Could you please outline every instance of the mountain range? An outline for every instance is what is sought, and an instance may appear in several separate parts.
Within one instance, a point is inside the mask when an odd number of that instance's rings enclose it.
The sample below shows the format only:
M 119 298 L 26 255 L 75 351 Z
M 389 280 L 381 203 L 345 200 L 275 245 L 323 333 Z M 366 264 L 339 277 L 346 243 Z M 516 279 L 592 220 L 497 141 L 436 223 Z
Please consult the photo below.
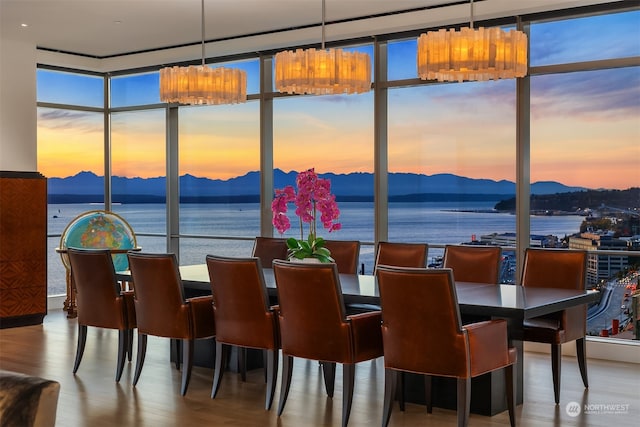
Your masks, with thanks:
M 390 201 L 494 200 L 507 198 L 515 196 L 515 183 L 507 180 L 474 179 L 450 174 L 439 174 L 429 175 L 409 173 L 390 173 L 388 178 Z M 253 202 L 259 200 L 260 176 L 258 171 L 253 171 L 243 175 L 225 180 L 204 178 L 186 174 L 179 177 L 181 202 Z M 48 178 L 49 203 L 67 203 L 92 201 L 104 193 L 104 178 L 91 172 L 84 171 L 65 178 Z M 114 176 L 111 182 L 113 201 L 126 203 L 163 202 L 166 190 L 166 177 L 147 178 Z M 374 177 L 372 173 L 355 172 L 346 174 L 325 173 L 320 176 L 331 180 L 332 191 L 339 201 L 365 201 L 373 199 Z M 532 194 L 553 194 L 588 190 L 586 188 L 568 186 L 552 181 L 532 183 Z M 279 169 L 274 169 L 274 188 L 281 188 L 295 183 L 296 171 L 285 172 Z

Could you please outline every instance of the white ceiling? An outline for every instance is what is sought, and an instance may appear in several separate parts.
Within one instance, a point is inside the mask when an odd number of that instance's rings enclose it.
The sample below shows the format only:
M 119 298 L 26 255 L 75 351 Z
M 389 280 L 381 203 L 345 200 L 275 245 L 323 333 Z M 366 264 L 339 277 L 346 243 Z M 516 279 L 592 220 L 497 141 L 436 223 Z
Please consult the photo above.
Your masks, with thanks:
M 26 41 L 40 48 L 103 59 L 116 57 L 130 53 L 194 44 L 188 55 L 197 60 L 198 44 L 201 40 L 201 0 L 0 0 L 0 38 L 8 40 Z M 233 53 L 298 44 L 315 43 L 321 41 L 322 0 L 205 0 L 205 40 L 232 39 L 224 42 Z M 469 21 L 470 6 L 457 0 L 326 0 L 326 22 L 349 20 L 353 21 L 326 26 L 327 40 L 357 37 Z M 474 4 L 475 20 L 518 15 L 546 10 L 609 2 L 619 0 L 476 0 Z M 248 35 L 252 42 L 238 43 L 238 39 Z M 399 11 L 412 11 L 388 16 L 378 16 Z M 319 25 L 301 31 L 299 27 Z M 178 55 L 174 60 L 186 60 Z M 415 11 L 427 7 L 433 8 Z

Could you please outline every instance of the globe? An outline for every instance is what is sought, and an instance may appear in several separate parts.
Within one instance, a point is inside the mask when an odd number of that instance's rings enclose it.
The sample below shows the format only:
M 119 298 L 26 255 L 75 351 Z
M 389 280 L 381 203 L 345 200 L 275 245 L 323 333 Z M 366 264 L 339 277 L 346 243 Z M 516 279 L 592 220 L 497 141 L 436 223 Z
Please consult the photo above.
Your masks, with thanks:
M 120 216 L 112 212 L 102 210 L 86 211 L 79 215 L 68 224 L 62 234 L 60 244 L 60 249 L 75 248 L 85 248 L 100 249 L 104 248 L 115 249 L 131 249 L 136 247 L 136 240 L 134 232 L 128 223 Z M 116 271 L 123 271 L 128 269 L 128 259 L 125 253 L 112 255 Z M 67 254 L 61 254 L 62 260 L 66 268 L 70 268 Z

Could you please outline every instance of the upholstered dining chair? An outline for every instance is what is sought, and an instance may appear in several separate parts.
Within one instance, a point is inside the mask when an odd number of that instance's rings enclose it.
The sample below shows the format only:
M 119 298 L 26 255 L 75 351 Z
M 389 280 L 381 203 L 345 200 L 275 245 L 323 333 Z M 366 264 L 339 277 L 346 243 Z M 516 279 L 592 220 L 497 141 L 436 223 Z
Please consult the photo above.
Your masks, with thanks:
M 446 245 L 444 250 L 443 267 L 452 269 L 456 281 L 479 283 L 498 284 L 500 280 L 500 271 L 502 256 L 502 249 L 498 246 Z
M 204 296 L 185 299 L 176 257 L 173 253 L 136 253 L 130 252 L 127 254 L 134 286 L 134 299 L 137 318 L 138 334 L 138 349 L 133 384 L 137 385 L 145 359 L 148 335 L 170 338 L 182 341 L 182 374 L 181 395 L 185 395 L 189 384 L 193 362 L 194 340 L 214 337 L 215 333 L 212 296 Z
M 303 264 L 274 260 L 273 265 L 274 273 L 279 299 L 279 320 L 283 365 L 278 416 L 282 414 L 290 388 L 294 357 L 321 361 L 327 394 L 333 396 L 336 363 L 342 363 L 343 375 L 342 426 L 346 426 L 349 418 L 354 388 L 355 370 L 356 363 L 377 358 L 382 356 L 382 341 L 380 325 L 380 312 L 372 312 L 346 316 L 337 267 L 334 263 L 322 264 Z
M 428 251 L 428 243 L 410 243 L 379 241 L 376 247 L 376 253 L 373 272 L 375 273 L 378 265 L 386 265 L 404 267 L 415 267 L 417 268 L 426 266 Z M 348 314 L 353 314 L 361 312 L 380 310 L 380 306 L 373 304 L 353 303 L 346 306 Z
M 136 326 L 136 318 L 133 295 L 133 291 L 122 291 L 119 283 L 116 279 L 113 261 L 109 249 L 82 249 L 68 248 L 67 253 L 70 266 L 71 281 L 75 289 L 77 307 L 78 339 L 73 374 L 77 372 L 83 357 L 87 336 L 88 326 L 118 330 L 118 350 L 116 374 L 116 382 L 120 382 L 126 358 L 131 362 L 132 350 L 133 331 Z
M 256 257 L 260 259 L 263 268 L 271 268 L 272 262 L 275 259 L 287 260 L 287 250 L 286 239 L 282 238 L 257 236 L 254 241 L 254 244 L 252 252 L 252 257 Z
M 259 258 L 261 262 L 262 268 L 272 268 L 272 261 L 275 259 L 288 260 L 288 249 L 285 238 L 257 236 L 254 241 L 254 244 L 251 256 Z M 246 349 L 239 347 L 238 350 L 238 364 L 240 369 L 242 381 L 246 381 Z M 272 305 L 277 304 L 277 298 L 272 296 L 269 300 Z
M 261 262 L 262 268 L 271 268 L 273 259 L 288 260 L 288 249 L 285 238 L 256 236 L 251 256 L 259 258 Z M 245 347 L 237 347 L 238 363 L 242 381 L 246 381 L 246 356 L 247 352 Z M 269 297 L 269 304 L 273 305 L 277 304 L 277 297 Z M 267 373 L 265 369 L 265 381 L 267 381 Z M 266 365 L 267 361 L 265 354 L 264 362 Z
M 428 248 L 428 243 L 413 243 L 395 242 L 379 241 L 376 247 L 376 256 L 374 266 L 374 274 L 378 265 L 386 265 L 402 267 L 426 267 Z
M 259 258 L 235 258 L 207 255 L 206 260 L 213 296 L 213 306 L 216 329 L 216 352 L 214 378 L 211 397 L 215 398 L 219 389 L 228 352 L 228 345 L 266 350 L 267 355 L 266 359 L 267 383 L 265 409 L 269 410 L 272 405 L 277 380 L 278 366 L 279 336 L 277 317 L 268 302 L 268 296 Z
M 325 240 L 325 246 L 330 252 L 340 274 L 357 274 L 360 248 L 360 241 L 342 240 Z
M 586 333 L 586 305 L 563 310 L 552 314 L 531 319 L 524 319 L 524 341 L 546 343 L 551 345 L 551 361 L 555 403 L 559 404 L 561 369 L 561 344 L 576 340 L 576 352 L 580 372 L 584 386 L 588 388 L 585 339 Z M 583 290 L 586 285 L 586 271 L 587 255 L 586 251 L 562 249 L 527 248 L 525 254 L 521 285 L 527 287 L 538 287 L 576 289 Z
M 388 426 L 396 393 L 397 378 L 400 372 L 424 373 L 428 377 L 425 385 L 427 408 L 431 413 L 431 394 L 430 377 L 434 375 L 457 378 L 457 404 L 458 426 L 467 426 L 470 409 L 471 378 L 499 369 L 505 369 L 506 394 L 511 426 L 515 425 L 514 403 L 515 397 L 513 366 L 516 360 L 516 349 L 508 347 L 507 324 L 505 320 L 490 320 L 462 326 L 452 269 L 436 269 L 381 266 L 376 271 L 382 308 L 382 326 L 385 372 L 385 386 L 382 425 Z
M 413 267 L 417 268 L 426 267 L 428 252 L 428 243 L 411 243 L 397 242 L 379 241 L 376 247 L 376 254 L 374 263 L 373 274 L 375 275 L 378 265 L 383 265 L 403 267 Z M 347 304 L 347 313 L 352 314 L 374 310 L 381 310 L 380 305 L 357 303 Z M 399 378 L 397 391 L 399 404 L 402 411 L 405 409 L 404 380 L 404 374 L 401 373 Z

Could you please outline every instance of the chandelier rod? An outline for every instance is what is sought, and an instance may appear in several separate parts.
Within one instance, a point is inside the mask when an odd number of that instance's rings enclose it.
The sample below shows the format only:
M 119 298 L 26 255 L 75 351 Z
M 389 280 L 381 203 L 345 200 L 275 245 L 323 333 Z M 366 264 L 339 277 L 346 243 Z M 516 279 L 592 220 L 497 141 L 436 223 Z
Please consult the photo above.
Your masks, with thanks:
M 204 4 L 204 0 L 201 0 L 201 31 L 202 41 L 201 45 L 202 57 L 202 66 L 205 66 L 205 15 Z
M 475 0 L 470 0 L 470 28 L 473 29 L 474 29 L 474 5 L 473 1 Z
M 322 27 L 321 25 L 322 32 L 322 36 L 321 49 L 324 50 L 325 48 L 325 0 L 322 0 Z

